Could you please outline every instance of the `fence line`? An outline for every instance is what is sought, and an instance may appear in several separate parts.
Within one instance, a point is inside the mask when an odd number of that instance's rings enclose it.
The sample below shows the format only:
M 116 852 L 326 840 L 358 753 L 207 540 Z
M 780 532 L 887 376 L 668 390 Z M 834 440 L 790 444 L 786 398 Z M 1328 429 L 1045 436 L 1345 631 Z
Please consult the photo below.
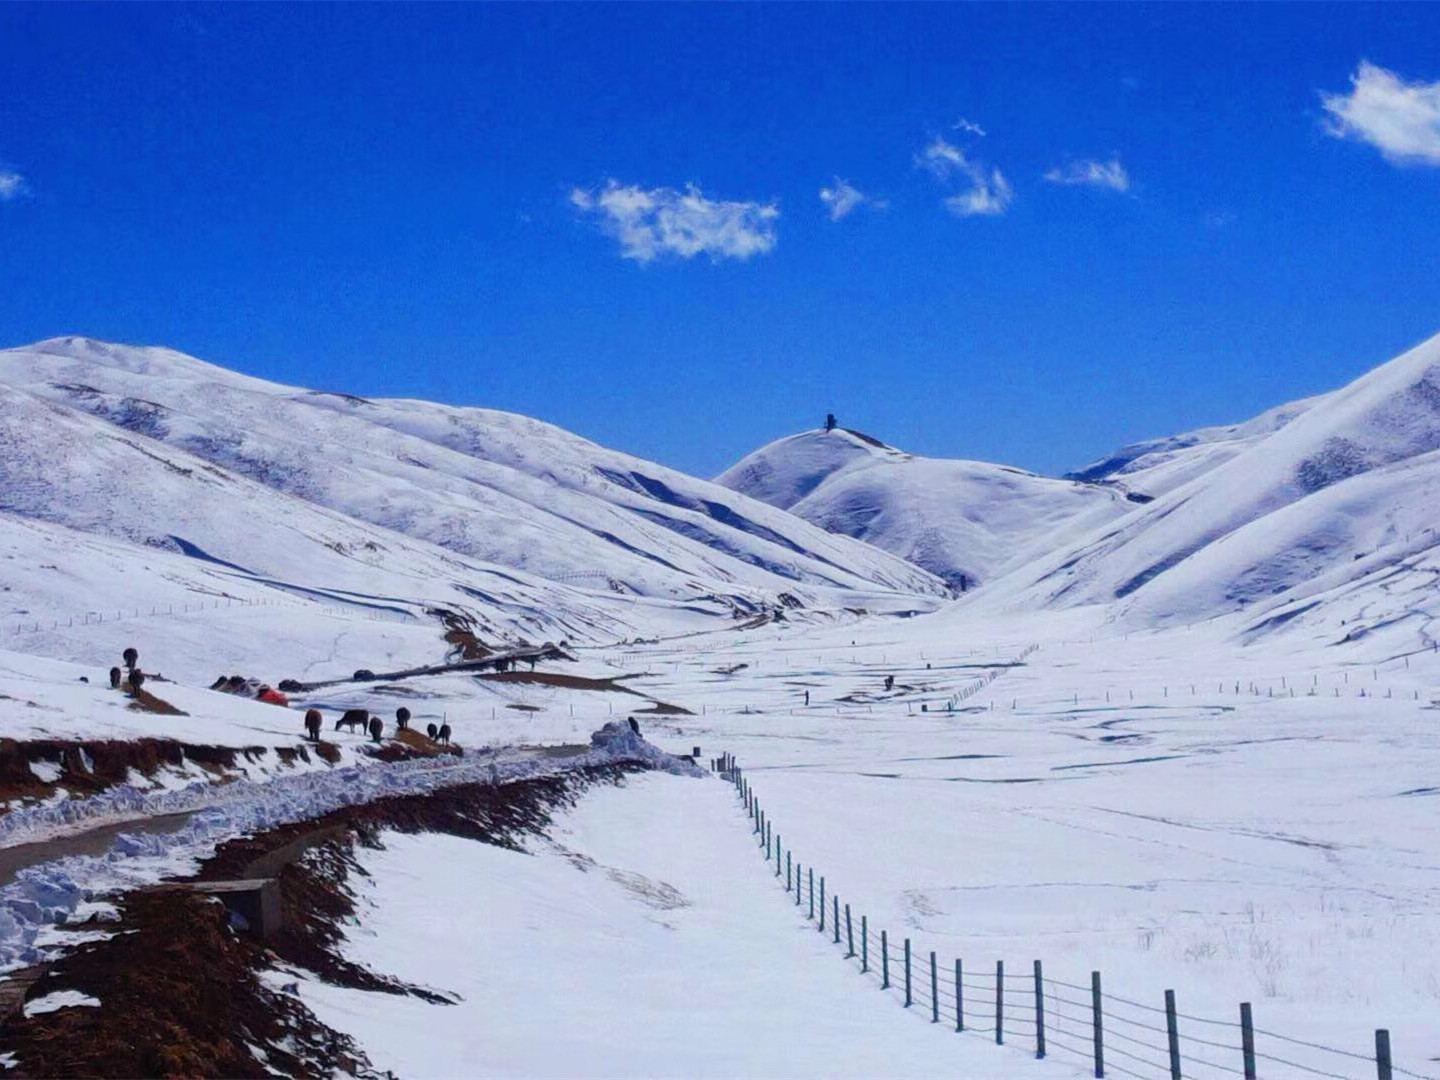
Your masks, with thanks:
M 362 604 L 322 604 L 299 601 L 284 601 L 272 598 L 250 599 L 226 596 L 184 603 L 153 605 L 148 613 L 142 608 L 123 609 L 114 611 L 88 611 L 78 614 L 39 620 L 27 619 L 17 623 L 6 623 L 3 628 L 13 635 L 44 632 L 44 621 L 50 621 L 52 632 L 60 629 L 60 621 L 65 621 L 66 629 L 153 617 L 164 617 L 241 607 L 260 607 L 305 609 L 325 614 L 350 615 L 362 614 L 368 621 L 411 623 L 421 621 L 414 613 L 386 611 Z
M 1240 1003 L 1238 1023 L 1180 1012 L 1174 990 L 1165 990 L 1163 1006 L 1148 1004 L 1105 992 L 1100 971 L 1092 972 L 1089 987 L 1046 976 L 1039 959 L 1028 972 L 1006 972 L 1003 960 L 997 961 L 992 978 L 967 967 L 960 958 L 943 964 L 935 951 L 921 951 L 908 936 L 897 945 L 886 930 L 872 931 L 868 915 L 858 915 L 859 945 L 851 905 L 830 888 L 827 931 L 827 880 L 810 864 L 802 864 L 787 847 L 733 755 L 725 754 L 710 761 L 710 768 L 731 784 L 750 821 L 757 846 L 774 866 L 774 876 L 818 930 L 842 949 L 843 960 L 890 996 L 937 1024 L 943 1021 L 956 1032 L 990 1036 L 1000 1046 L 1009 1034 L 1027 1041 L 1036 1058 L 1046 1058 L 1052 1048 L 1087 1062 L 1098 1079 L 1113 1073 L 1142 1080 L 1153 1077 L 1181 1080 L 1188 1066 L 1203 1067 L 1205 1075 L 1222 1074 L 1257 1080 L 1262 1068 L 1337 1080 L 1356 1080 L 1373 1074 L 1377 1080 L 1438 1080 L 1394 1064 L 1388 1028 L 1375 1030 L 1373 1053 L 1364 1054 L 1255 1028 L 1251 1003 Z M 1270 1041 L 1257 1050 L 1256 1036 Z M 1314 1056 L 1314 1065 L 1293 1059 Z

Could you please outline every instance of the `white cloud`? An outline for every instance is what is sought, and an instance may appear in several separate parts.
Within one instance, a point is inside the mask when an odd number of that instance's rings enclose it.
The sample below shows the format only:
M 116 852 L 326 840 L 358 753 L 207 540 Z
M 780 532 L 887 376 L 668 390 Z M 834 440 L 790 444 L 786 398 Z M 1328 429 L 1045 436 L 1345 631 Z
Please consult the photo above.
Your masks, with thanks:
M 1320 94 L 1327 115 L 1323 129 L 1333 137 L 1354 139 L 1374 145 L 1388 161 L 1398 164 L 1427 164 L 1440 166 L 1440 83 L 1406 82 L 1395 73 L 1362 60 L 1351 80 L 1352 88 L 1349 94 Z
M 917 163 L 945 182 L 960 178 L 969 185 L 969 189 L 947 197 L 944 201 L 945 208 L 957 216 L 994 216 L 1003 214 L 1014 200 L 1014 190 L 997 167 L 988 169 L 967 158 L 964 152 L 941 137 L 936 137 L 916 158 Z
M 888 205 L 887 201 L 863 193 L 839 177 L 835 177 L 832 186 L 820 188 L 819 198 L 827 207 L 832 221 L 839 221 L 861 205 L 866 205 L 875 210 L 884 210 Z
M 1117 157 L 1107 162 L 1087 159 L 1070 162 L 1063 167 L 1055 167 L 1044 173 L 1044 179 L 1052 183 L 1064 185 L 1080 185 L 1111 189 L 1122 193 L 1128 191 L 1131 179 Z
M 569 198 L 574 207 L 598 219 L 603 230 L 618 239 L 623 257 L 646 263 L 666 254 L 688 259 L 704 253 L 714 261 L 726 258 L 743 260 L 772 251 L 776 242 L 775 222 L 780 212 L 774 203 L 724 201 L 707 199 L 696 185 L 688 185 L 684 191 L 663 187 L 647 189 L 634 185 L 623 185 L 613 179 L 597 190 L 573 189 Z
M 0 169 L 0 202 L 10 201 L 25 193 L 26 187 L 23 176 L 15 172 Z
M 952 130 L 956 130 L 983 137 L 986 135 L 986 131 L 979 125 L 961 116 L 952 126 Z

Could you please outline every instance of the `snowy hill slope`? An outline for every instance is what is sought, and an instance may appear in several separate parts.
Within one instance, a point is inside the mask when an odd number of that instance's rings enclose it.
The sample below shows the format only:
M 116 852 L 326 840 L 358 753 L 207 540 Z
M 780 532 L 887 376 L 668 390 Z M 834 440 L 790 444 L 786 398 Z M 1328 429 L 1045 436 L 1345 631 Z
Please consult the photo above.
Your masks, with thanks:
M 1108 457 L 1067 474 L 1065 478 L 1082 481 L 1114 483 L 1128 490 L 1152 497 L 1156 497 L 1222 464 L 1303 414 L 1324 399 L 1322 395 L 1281 405 L 1243 423 L 1208 427 L 1173 436 L 1146 440 L 1126 445 Z
M 1434 544 L 1434 511 L 1440 486 L 1440 337 L 1433 338 L 1329 395 L 1314 399 L 1269 434 L 1252 436 L 1225 461 L 1180 484 L 1117 524 L 1055 551 L 1042 565 L 1012 574 L 985 602 L 1023 609 L 1123 601 L 1121 616 L 1138 625 L 1196 619 L 1239 610 L 1266 600 L 1272 608 L 1327 585 L 1336 588 L 1426 559 Z M 1257 420 L 1269 423 L 1277 412 Z
M 750 454 L 717 478 L 717 482 L 793 513 L 829 531 L 862 539 L 931 571 L 958 586 L 962 575 L 970 585 L 993 578 L 1035 544 L 1052 544 L 1056 529 L 1086 529 L 1125 513 L 1131 506 L 1120 493 L 1073 481 L 1051 479 L 1009 467 L 974 461 L 933 459 L 912 456 L 857 432 L 813 430 L 779 440 Z
M 408 401 L 374 401 L 292 388 L 246 377 L 167 349 L 126 347 L 67 337 L 0 353 L 0 385 L 5 391 L 1 475 L 4 509 L 107 535 L 184 550 L 171 533 L 217 558 L 252 568 L 263 550 L 269 573 L 300 575 L 277 564 L 289 557 L 305 562 L 309 581 L 321 581 L 308 561 L 316 546 L 339 544 L 340 580 L 367 580 L 374 547 L 419 546 L 429 564 L 449 558 L 524 571 L 521 577 L 745 611 L 789 592 L 806 602 L 853 591 L 944 596 L 943 583 L 895 557 L 819 529 L 719 487 L 596 445 L 552 426 L 510 414 Z M 260 537 L 272 528 L 307 534 L 290 556 Z

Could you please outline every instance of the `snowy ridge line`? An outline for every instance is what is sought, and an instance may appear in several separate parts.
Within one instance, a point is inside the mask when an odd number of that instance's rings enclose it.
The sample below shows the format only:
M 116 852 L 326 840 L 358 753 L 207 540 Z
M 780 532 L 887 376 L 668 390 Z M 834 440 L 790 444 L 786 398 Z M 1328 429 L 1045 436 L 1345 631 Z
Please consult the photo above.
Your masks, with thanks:
M 806 918 L 844 950 L 844 959 L 857 964 L 861 975 L 874 976 L 878 959 L 880 989 L 937 1022 L 953 1020 L 955 1033 L 992 1034 L 1001 1046 L 1007 1032 L 1030 1037 L 1036 1058 L 1045 1058 L 1051 1044 L 1092 1065 L 1098 1077 L 1107 1069 L 1140 1079 L 1180 1077 L 1186 1065 L 1255 1080 L 1257 1060 L 1301 1074 L 1337 1080 L 1361 1080 L 1373 1074 L 1380 1080 L 1401 1076 L 1414 1080 L 1440 1080 L 1393 1064 L 1389 1029 L 1376 1029 L 1374 1056 L 1283 1035 L 1253 1026 L 1247 1004 L 1240 1023 L 1181 1013 L 1168 990 L 1164 1009 L 1101 992 L 1098 975 L 1090 988 L 1044 976 L 1041 961 L 1035 961 L 1033 972 L 1006 972 L 1003 962 L 996 962 L 993 981 L 976 981 L 973 970 L 957 959 L 948 967 L 938 962 L 938 953 L 916 950 L 908 937 L 898 947 L 883 930 L 876 941 L 865 916 L 855 917 L 832 889 L 827 895 L 825 877 L 784 850 L 748 779 L 731 754 L 711 760 L 710 768 L 733 785 L 764 856 L 796 907 L 808 908 Z M 1180 1031 L 1181 1021 L 1222 1029 L 1231 1041 L 1197 1036 Z M 1256 1035 L 1285 1044 L 1286 1053 L 1315 1063 L 1277 1056 L 1255 1046 Z M 989 1009 L 979 1014 L 993 1026 L 977 1030 L 966 1021 L 978 998 Z M 1235 1055 L 1240 1065 L 1219 1063 L 1196 1052 L 1201 1046 Z M 1161 1017 L 1154 1023 L 1139 1021 L 1114 1008 L 1120 1003 Z M 1137 1074 L 1106 1059 L 1117 1054 L 1137 1067 L 1144 1065 L 1154 1072 Z M 1091 998 L 1088 1006 L 1057 993 L 1059 987 Z M 1084 1020 L 1061 1009 L 1061 1004 L 1092 1013 Z M 1158 1056 L 1160 1061 L 1138 1055 L 1137 1049 Z M 1117 1038 L 1129 1048 L 1112 1045 Z
M 443 763 L 435 759 L 420 759 L 296 775 L 260 783 L 242 779 L 223 786 L 193 785 L 180 790 L 142 794 L 127 788 L 76 802 L 91 804 L 85 818 L 96 823 L 189 812 L 193 815 L 178 831 L 159 834 L 121 833 L 105 856 L 71 856 L 17 871 L 14 882 L 0 889 L 0 972 L 37 962 L 65 943 L 62 939 L 40 941 L 42 932 L 65 924 L 84 906 L 102 897 L 190 872 L 224 841 L 385 798 L 421 795 L 468 783 L 501 784 L 563 774 L 589 768 L 629 764 L 680 775 L 702 776 L 702 770 L 649 744 L 624 722 L 609 723 L 591 736 L 591 750 L 570 757 L 554 758 L 501 750 Z M 15 812 L 19 823 L 1 822 L 6 839 L 29 832 L 37 836 L 56 819 L 45 813 L 57 807 L 39 807 Z
M 419 616 L 412 613 L 389 613 L 358 602 L 352 605 L 321 605 L 295 601 L 283 601 L 267 598 L 246 598 L 224 597 L 224 604 L 219 598 L 208 603 L 201 601 L 181 605 L 181 611 L 175 612 L 173 603 L 165 605 L 167 611 L 161 612 L 156 604 L 148 615 L 140 608 L 134 608 L 128 617 L 121 609 L 108 622 L 132 621 L 141 618 L 166 617 L 235 607 L 237 598 L 241 607 L 284 607 L 304 609 L 324 614 L 351 616 L 362 615 L 367 621 L 404 623 L 408 624 L 421 621 Z M 12 636 L 43 632 L 43 620 L 27 620 L 12 624 L 7 621 L 1 629 L 9 629 Z M 78 626 L 99 625 L 106 623 L 106 612 L 87 612 L 81 614 L 82 623 L 76 624 L 73 615 L 66 616 L 68 629 Z M 52 631 L 59 629 L 57 615 L 52 620 Z

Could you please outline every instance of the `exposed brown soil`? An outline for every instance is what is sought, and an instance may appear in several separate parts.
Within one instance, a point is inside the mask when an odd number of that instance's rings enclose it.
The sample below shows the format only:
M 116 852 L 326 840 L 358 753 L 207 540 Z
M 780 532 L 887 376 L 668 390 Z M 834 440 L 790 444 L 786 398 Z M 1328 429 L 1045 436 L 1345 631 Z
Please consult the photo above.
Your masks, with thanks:
M 131 701 L 127 708 L 134 711 L 142 711 L 161 715 L 184 716 L 188 714 L 167 702 L 157 697 L 143 688 L 130 690 Z
M 320 1023 L 294 996 L 268 989 L 256 973 L 280 964 L 303 968 L 332 983 L 374 991 L 413 995 L 440 1006 L 454 999 L 441 989 L 410 986 L 341 957 L 342 925 L 356 916 L 350 875 L 365 874 L 356 857 L 356 846 L 383 843 L 383 830 L 442 832 L 518 850 L 520 838 L 546 829 L 556 809 L 572 805 L 586 787 L 596 783 L 622 783 L 628 769 L 606 768 L 504 785 L 466 785 L 423 796 L 387 799 L 227 843 L 203 867 L 200 880 L 277 876 L 286 926 L 263 945 L 233 930 L 220 903 L 191 893 L 153 890 L 128 894 L 120 900 L 122 934 L 83 945 L 50 966 L 26 995 L 32 999 L 59 989 L 75 989 L 100 999 L 102 1008 L 72 1007 L 8 1022 L 0 1033 L 0 1049 L 16 1055 L 12 1076 L 264 1076 L 269 1070 L 291 1075 L 377 1075 L 354 1041 Z
M 655 701 L 651 706 L 634 710 L 637 714 L 666 715 L 694 715 L 692 711 L 683 707 L 659 701 Z
M 201 766 L 221 780 L 234 769 L 240 756 L 252 761 L 263 758 L 268 749 L 258 746 L 241 748 L 185 743 L 169 739 L 145 738 L 130 740 L 69 740 L 47 739 L 28 740 L 0 739 L 0 802 L 21 798 L 44 799 L 63 788 L 74 796 L 83 797 L 129 781 L 131 768 L 150 778 L 164 766 L 179 767 L 187 761 Z M 41 781 L 28 766 L 31 761 L 60 765 L 62 771 L 54 782 Z M 323 743 L 317 746 L 310 744 L 310 750 L 332 763 L 339 759 L 338 747 Z M 304 757 L 306 749 L 276 748 L 283 762 L 287 754 Z
M 605 691 L 630 694 L 635 695 L 636 691 L 620 685 L 616 677 L 600 679 L 550 672 L 512 672 L 482 673 L 475 676 L 477 680 L 511 683 L 538 684 L 570 689 Z

